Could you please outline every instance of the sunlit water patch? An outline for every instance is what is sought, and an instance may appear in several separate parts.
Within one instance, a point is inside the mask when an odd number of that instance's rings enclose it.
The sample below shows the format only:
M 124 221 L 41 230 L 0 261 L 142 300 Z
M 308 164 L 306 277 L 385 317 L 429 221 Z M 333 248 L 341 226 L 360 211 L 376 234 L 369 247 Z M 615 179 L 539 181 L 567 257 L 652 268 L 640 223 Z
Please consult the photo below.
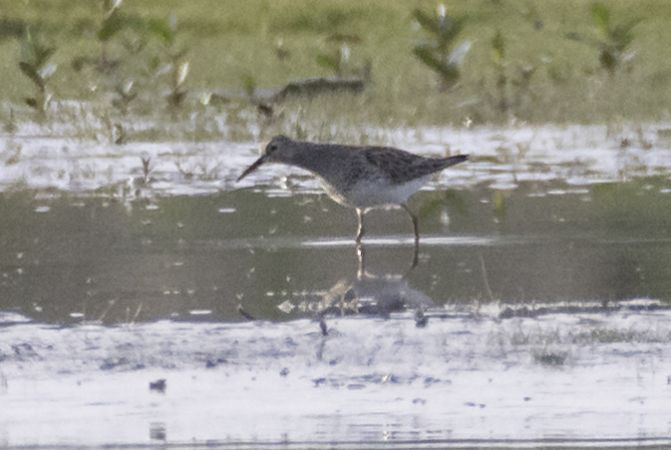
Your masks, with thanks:
M 419 327 L 410 313 L 392 314 L 388 319 L 328 317 L 325 334 L 314 320 L 275 323 L 262 321 L 239 324 L 195 324 L 164 322 L 110 327 L 87 325 L 66 328 L 13 322 L 0 327 L 0 401 L 0 442 L 6 445 L 33 444 L 36 428 L 48 441 L 66 445 L 111 445 L 156 443 L 229 444 L 244 442 L 260 445 L 280 442 L 295 447 L 328 447 L 342 440 L 363 445 L 386 442 L 409 444 L 427 442 L 438 446 L 470 440 L 486 443 L 554 440 L 577 443 L 655 438 L 658 443 L 671 438 L 668 427 L 671 369 L 671 314 L 666 309 L 621 307 L 605 314 L 588 308 L 574 313 L 548 312 L 542 316 L 501 318 L 486 311 L 449 311 Z M 151 433 L 159 425 L 163 433 Z
M 18 134 L 0 136 L 0 144 L 3 149 L 0 170 L 0 189 L 5 190 L 18 186 L 42 189 L 53 188 L 65 191 L 83 193 L 102 189 L 109 195 L 128 197 L 145 190 L 158 194 L 187 195 L 204 194 L 258 184 L 282 187 L 277 193 L 313 191 L 319 187 L 311 179 L 302 177 L 300 170 L 283 167 L 266 167 L 237 186 L 234 181 L 246 166 L 257 156 L 259 142 L 135 142 L 119 145 L 102 141 L 67 137 Z M 645 127 L 569 126 L 521 126 L 509 128 L 433 128 L 382 130 L 378 133 L 386 137 L 386 141 L 376 143 L 394 145 L 416 153 L 434 156 L 457 152 L 471 154 L 471 162 L 450 169 L 441 174 L 428 189 L 436 189 L 446 185 L 468 187 L 484 182 L 499 190 L 515 189 L 521 182 L 565 181 L 574 185 L 583 185 L 665 174 L 671 167 L 671 142 L 666 136 L 669 124 L 653 124 Z M 144 174 L 142 160 L 149 161 L 149 172 Z

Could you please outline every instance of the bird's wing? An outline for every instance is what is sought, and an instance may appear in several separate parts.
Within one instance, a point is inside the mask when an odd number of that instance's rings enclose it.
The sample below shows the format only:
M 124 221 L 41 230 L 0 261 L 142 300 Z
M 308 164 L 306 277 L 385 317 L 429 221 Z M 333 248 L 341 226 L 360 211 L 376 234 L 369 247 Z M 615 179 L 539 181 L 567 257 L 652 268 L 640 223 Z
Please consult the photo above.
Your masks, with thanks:
M 394 184 L 404 183 L 421 177 L 429 175 L 451 165 L 445 158 L 427 158 L 394 148 L 382 147 L 370 147 L 362 150 L 362 154 L 371 165 L 375 167 Z

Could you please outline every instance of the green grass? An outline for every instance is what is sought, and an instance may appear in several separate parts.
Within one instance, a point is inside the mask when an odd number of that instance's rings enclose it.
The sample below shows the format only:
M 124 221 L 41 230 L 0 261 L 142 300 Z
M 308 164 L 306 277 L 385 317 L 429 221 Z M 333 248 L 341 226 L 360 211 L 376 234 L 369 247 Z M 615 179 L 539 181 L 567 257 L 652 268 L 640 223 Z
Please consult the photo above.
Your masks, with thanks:
M 446 2 L 448 14 L 468 17 L 460 38 L 474 41 L 457 88 L 440 93 L 436 75 L 412 55 L 413 45 L 425 35 L 411 20 L 414 7 L 434 11 L 435 1 L 342 0 L 336 1 L 300 0 L 215 0 L 179 1 L 137 0 L 124 2 L 120 8 L 125 16 L 145 20 L 175 15 L 179 24 L 178 41 L 189 47 L 190 72 L 187 84 L 190 93 L 186 108 L 198 108 L 197 91 L 244 91 L 243 77 L 252 75 L 258 87 L 276 88 L 293 79 L 331 75 L 315 60 L 319 53 L 335 48 L 329 38 L 338 33 L 358 36 L 361 43 L 350 45 L 353 64 L 372 61 L 372 83 L 361 96 L 340 95 L 308 101 L 300 100 L 283 105 L 284 117 L 268 129 L 290 132 L 295 116 L 301 116 L 308 135 L 324 134 L 325 124 L 428 125 L 459 124 L 469 117 L 476 123 L 509 122 L 512 118 L 536 123 L 557 122 L 606 122 L 616 120 L 648 121 L 668 120 L 671 115 L 671 59 L 665 57 L 671 37 L 671 3 L 664 0 L 608 0 L 614 21 L 634 16 L 644 19 L 634 28 L 636 56 L 630 66 L 611 76 L 599 66 L 597 49 L 565 38 L 566 32 L 595 35 L 590 11 L 591 2 L 579 0 L 453 0 Z M 125 31 L 112 38 L 107 50 L 122 63 L 113 73 L 101 74 L 91 70 L 78 74 L 69 64 L 75 56 L 97 56 L 101 52 L 94 33 L 101 16 L 100 2 L 63 0 L 0 0 L 0 57 L 5 62 L 0 68 L 0 98 L 18 106 L 31 91 L 30 82 L 18 71 L 19 47 L 17 36 L 26 24 L 59 49 L 52 60 L 60 65 L 51 82 L 55 100 L 72 99 L 93 100 L 107 106 L 114 84 L 129 78 L 137 79 L 141 94 L 135 114 L 164 110 L 164 102 L 156 100 L 160 83 L 142 76 L 143 61 L 163 51 L 155 38 L 138 55 L 129 55 L 120 42 L 133 34 Z M 536 66 L 528 91 L 506 115 L 497 110 L 496 68 L 492 60 L 491 40 L 500 29 L 506 44 L 506 72 L 512 80 L 521 66 Z M 276 42 L 281 39 L 290 56 L 282 61 L 275 54 Z M 535 10 L 543 28 L 536 28 L 527 12 Z M 508 97 L 516 98 L 516 87 L 508 86 Z M 97 91 L 93 94 L 89 88 L 95 84 Z M 7 115 L 7 106 L 0 114 Z

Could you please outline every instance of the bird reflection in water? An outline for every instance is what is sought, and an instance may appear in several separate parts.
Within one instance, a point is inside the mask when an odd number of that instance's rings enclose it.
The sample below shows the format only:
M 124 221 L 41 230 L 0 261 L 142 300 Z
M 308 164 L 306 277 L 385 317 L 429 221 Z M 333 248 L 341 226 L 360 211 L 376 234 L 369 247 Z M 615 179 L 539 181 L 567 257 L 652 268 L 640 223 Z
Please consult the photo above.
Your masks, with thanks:
M 407 278 L 417 266 L 417 246 L 414 250 L 413 260 L 409 268 L 403 275 L 396 275 L 390 274 L 376 275 L 369 273 L 366 269 L 366 251 L 364 245 L 360 244 L 356 247 L 358 266 L 356 279 L 352 281 L 344 279 L 339 281 L 325 293 L 317 309 L 317 315 L 324 333 L 324 316 L 335 315 L 339 316 L 356 314 L 377 315 L 383 317 L 388 317 L 390 313 L 408 310 L 416 310 L 420 316 L 423 310 L 433 306 L 434 302 L 425 294 L 409 286 Z

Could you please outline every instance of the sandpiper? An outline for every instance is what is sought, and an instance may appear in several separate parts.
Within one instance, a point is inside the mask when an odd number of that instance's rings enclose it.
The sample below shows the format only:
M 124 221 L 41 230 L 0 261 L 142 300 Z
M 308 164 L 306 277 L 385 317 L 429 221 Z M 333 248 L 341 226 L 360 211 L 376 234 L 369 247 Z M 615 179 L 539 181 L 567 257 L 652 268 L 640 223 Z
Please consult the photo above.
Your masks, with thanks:
M 468 159 L 468 155 L 458 155 L 445 158 L 427 158 L 394 148 L 374 146 L 356 146 L 333 144 L 321 144 L 294 140 L 281 135 L 273 137 L 263 150 L 261 156 L 240 175 L 237 181 L 241 180 L 265 163 L 281 163 L 299 167 L 309 171 L 318 177 L 326 193 L 335 201 L 342 205 L 357 209 L 358 227 L 356 242 L 360 243 L 364 233 L 364 214 L 370 209 L 388 206 L 400 206 L 410 215 L 413 225 L 416 244 L 419 240 L 418 219 L 407 206 L 407 199 L 428 182 L 433 174 Z

